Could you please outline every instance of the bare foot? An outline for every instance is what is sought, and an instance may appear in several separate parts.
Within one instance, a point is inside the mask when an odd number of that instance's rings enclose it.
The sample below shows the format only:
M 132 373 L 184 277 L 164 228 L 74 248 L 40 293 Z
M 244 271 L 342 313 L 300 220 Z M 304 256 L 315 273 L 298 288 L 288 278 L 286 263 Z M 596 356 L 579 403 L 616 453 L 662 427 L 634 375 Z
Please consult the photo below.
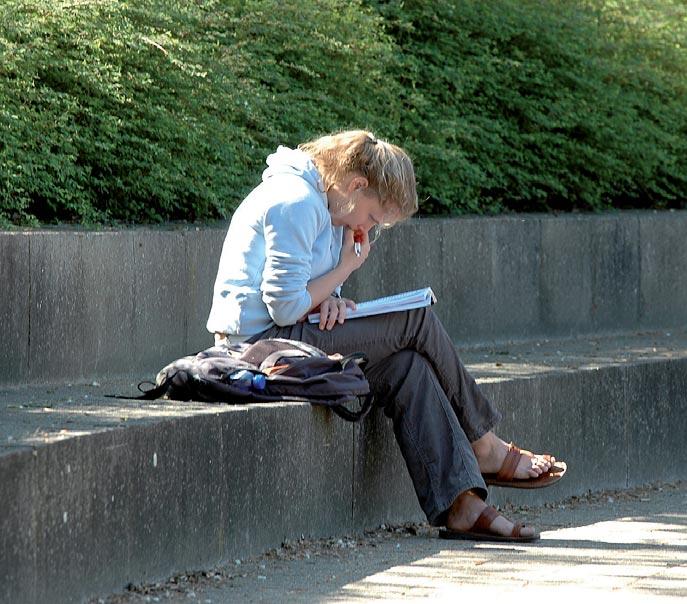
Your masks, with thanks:
M 487 506 L 481 498 L 472 491 L 466 491 L 458 496 L 447 513 L 446 528 L 459 531 L 465 531 L 471 529 L 482 512 Z M 495 518 L 490 526 L 490 530 L 498 534 L 505 536 L 511 536 L 515 524 L 502 516 Z M 536 536 L 537 532 L 533 527 L 523 526 L 520 531 L 520 535 L 526 538 Z
M 478 462 L 480 470 L 483 474 L 498 473 L 509 450 L 509 444 L 499 438 L 492 432 L 488 432 L 483 436 L 471 444 Z M 521 457 L 513 478 L 521 479 L 534 478 L 549 470 L 555 461 L 554 457 L 546 455 L 536 455 L 529 451 L 521 450 Z

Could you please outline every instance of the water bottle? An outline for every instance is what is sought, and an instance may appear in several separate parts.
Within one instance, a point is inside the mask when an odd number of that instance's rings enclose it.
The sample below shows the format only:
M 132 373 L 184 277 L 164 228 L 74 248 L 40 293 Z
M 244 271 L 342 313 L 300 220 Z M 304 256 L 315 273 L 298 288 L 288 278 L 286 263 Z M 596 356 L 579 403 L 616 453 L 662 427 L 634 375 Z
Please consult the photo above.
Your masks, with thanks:
M 265 389 L 266 385 L 266 379 L 264 375 L 259 373 L 255 374 L 249 370 L 245 369 L 241 369 L 236 371 L 229 375 L 232 385 L 236 386 L 241 389 L 246 391 L 253 390 L 259 391 Z
M 246 391 L 251 390 L 252 384 L 253 375 L 250 371 L 245 369 L 241 369 L 233 372 L 229 376 L 232 385 Z
M 261 391 L 265 389 L 266 385 L 266 376 L 262 374 L 255 374 L 252 379 L 252 383 L 253 389 L 257 391 Z

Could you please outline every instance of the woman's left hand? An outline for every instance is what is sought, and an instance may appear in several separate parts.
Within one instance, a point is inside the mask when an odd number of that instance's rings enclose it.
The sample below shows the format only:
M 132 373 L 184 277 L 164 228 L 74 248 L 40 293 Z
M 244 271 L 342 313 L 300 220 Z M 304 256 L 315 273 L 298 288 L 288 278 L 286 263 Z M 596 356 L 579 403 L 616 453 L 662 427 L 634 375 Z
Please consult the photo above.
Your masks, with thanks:
M 347 308 L 355 309 L 356 305 L 354 301 L 349 299 L 330 296 L 321 303 L 319 310 L 320 314 L 319 330 L 331 330 L 337 322 L 343 324 L 346 317 Z

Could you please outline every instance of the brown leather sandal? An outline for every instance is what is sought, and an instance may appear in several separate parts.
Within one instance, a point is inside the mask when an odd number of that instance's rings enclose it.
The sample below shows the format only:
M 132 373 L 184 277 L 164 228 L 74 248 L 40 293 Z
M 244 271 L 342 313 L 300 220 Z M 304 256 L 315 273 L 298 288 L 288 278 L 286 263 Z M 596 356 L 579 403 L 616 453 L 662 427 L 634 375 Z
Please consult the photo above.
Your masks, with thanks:
M 530 542 L 538 540 L 540 536 L 538 532 L 530 536 L 522 536 L 521 531 L 524 526 L 520 523 L 515 524 L 510 535 L 504 535 L 494 532 L 491 528 L 492 523 L 497 517 L 501 516 L 497 510 L 491 506 L 487 506 L 480 515 L 474 524 L 469 530 L 463 531 L 446 528 L 440 530 L 439 537 L 443 539 L 464 540 L 473 540 L 497 542 Z
M 567 465 L 563 462 L 557 460 L 553 466 L 546 472 L 536 477 L 522 479 L 514 478 L 514 474 L 523 455 L 518 447 L 512 443 L 510 443 L 508 452 L 498 473 L 490 473 L 482 474 L 485 483 L 489 486 L 495 486 L 528 489 L 541 488 L 553 485 L 561 479 L 567 470 Z M 549 454 L 542 456 L 550 459 Z

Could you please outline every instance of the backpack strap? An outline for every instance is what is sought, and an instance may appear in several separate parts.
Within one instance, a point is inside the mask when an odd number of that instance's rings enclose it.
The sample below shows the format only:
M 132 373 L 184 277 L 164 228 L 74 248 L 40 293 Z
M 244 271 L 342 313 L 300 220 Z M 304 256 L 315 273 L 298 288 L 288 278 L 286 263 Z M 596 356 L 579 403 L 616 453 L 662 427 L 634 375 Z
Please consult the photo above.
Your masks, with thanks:
M 260 364 L 259 368 L 261 371 L 265 371 L 270 368 L 276 365 L 279 360 L 285 358 L 304 358 L 309 357 L 302 350 L 292 349 L 285 349 L 283 350 L 278 350 L 268 355 Z
M 337 415 L 345 420 L 353 422 L 358 422 L 368 415 L 372 408 L 373 404 L 373 394 L 371 392 L 365 396 L 361 408 L 357 411 L 352 411 L 342 405 L 333 405 L 330 407 Z M 366 365 L 368 360 L 364 353 L 357 352 L 343 356 L 340 360 L 341 365 L 344 370 L 349 363 L 355 363 L 362 368 Z
M 154 400 L 163 396 L 168 388 L 168 383 L 163 383 L 158 385 L 148 380 L 138 382 L 137 388 L 142 394 L 138 396 L 112 395 L 104 395 L 108 398 L 111 398 L 132 400 Z M 153 386 L 146 389 L 142 387 L 145 385 Z
M 360 410 L 356 411 L 352 411 L 346 408 L 345 406 L 337 404 L 328 406 L 332 411 L 345 420 L 352 422 L 358 422 L 368 415 L 372 408 L 373 398 L 372 392 L 366 395 Z
M 271 373 L 270 369 L 274 368 L 281 359 L 292 358 L 308 358 L 313 355 L 305 354 L 302 350 L 294 349 L 287 349 L 283 350 L 278 350 L 268 355 L 260 364 L 259 369 L 264 372 Z M 367 364 L 367 358 L 363 353 L 357 352 L 338 358 L 330 356 L 329 358 L 340 362 L 342 369 L 345 369 L 348 364 L 354 362 L 362 368 Z
M 356 352 L 343 356 L 340 360 L 341 365 L 344 369 L 349 363 L 354 362 L 363 369 L 367 365 L 368 360 L 365 354 L 360 352 Z
M 266 359 L 276 352 L 283 352 L 282 356 L 288 356 L 293 352 L 292 356 L 311 357 L 326 357 L 327 355 L 321 350 L 311 345 L 295 340 L 291 340 L 283 338 L 266 338 L 255 342 L 244 347 L 240 352 L 240 358 L 256 366 L 260 366 L 264 364 Z

